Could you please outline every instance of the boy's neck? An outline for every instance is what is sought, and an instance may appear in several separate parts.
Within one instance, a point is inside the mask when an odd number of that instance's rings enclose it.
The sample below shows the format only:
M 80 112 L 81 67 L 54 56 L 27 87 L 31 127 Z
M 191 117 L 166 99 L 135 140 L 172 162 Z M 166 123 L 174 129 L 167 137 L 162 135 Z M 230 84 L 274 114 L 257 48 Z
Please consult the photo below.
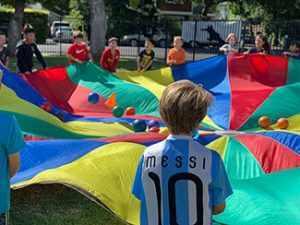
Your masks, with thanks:
M 175 47 L 174 47 L 177 51 L 180 50 L 181 46 L 177 46 Z
M 170 133 L 171 136 L 186 136 L 193 137 L 193 133 L 175 133 L 177 134 L 173 133 Z
M 151 52 L 151 49 L 146 49 L 146 52 L 149 53 Z

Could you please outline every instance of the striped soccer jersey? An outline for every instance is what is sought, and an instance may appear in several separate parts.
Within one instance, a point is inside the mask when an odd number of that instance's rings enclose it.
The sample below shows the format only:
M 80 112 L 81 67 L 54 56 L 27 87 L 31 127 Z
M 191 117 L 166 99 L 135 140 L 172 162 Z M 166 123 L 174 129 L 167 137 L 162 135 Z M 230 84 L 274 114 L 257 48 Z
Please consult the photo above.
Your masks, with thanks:
M 218 205 L 224 202 L 227 196 L 233 193 L 222 161 L 218 153 L 208 149 L 198 143 L 188 136 L 178 135 L 170 135 L 167 139 L 146 149 L 141 158 L 134 181 L 132 193 L 141 201 L 140 222 L 141 225 L 195 225 L 208 225 L 212 223 L 212 205 Z

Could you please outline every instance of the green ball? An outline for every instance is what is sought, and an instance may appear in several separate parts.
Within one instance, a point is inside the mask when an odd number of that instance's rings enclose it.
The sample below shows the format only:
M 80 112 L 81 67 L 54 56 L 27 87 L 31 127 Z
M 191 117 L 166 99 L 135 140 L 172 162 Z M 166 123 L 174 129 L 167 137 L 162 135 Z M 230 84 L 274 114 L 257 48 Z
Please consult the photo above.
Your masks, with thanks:
M 119 106 L 115 106 L 112 111 L 113 116 L 117 118 L 123 117 L 121 116 L 123 115 L 125 110 L 124 109 L 123 107 Z

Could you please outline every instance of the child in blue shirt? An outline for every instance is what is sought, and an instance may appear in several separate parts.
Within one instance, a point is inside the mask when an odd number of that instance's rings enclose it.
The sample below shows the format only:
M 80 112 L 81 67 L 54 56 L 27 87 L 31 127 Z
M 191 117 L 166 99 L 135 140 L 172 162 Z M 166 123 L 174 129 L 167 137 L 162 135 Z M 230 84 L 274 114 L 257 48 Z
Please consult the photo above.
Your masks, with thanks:
M 8 225 L 8 213 L 10 206 L 10 179 L 15 175 L 18 170 L 20 164 L 19 159 L 19 151 L 26 146 L 26 145 L 15 117 L 8 115 L 4 113 L 0 113 L 0 166 L 0 225 Z M 0 69 L 0 91 L 1 89 L 1 84 L 2 72 Z M 0 99 L 1 97 L 1 91 L 0 93 Z
M 196 224 L 207 225 L 212 224 L 212 215 L 220 213 L 225 209 L 225 199 L 233 193 L 221 158 L 218 153 L 206 148 L 192 139 L 194 131 L 206 115 L 207 108 L 212 99 L 211 95 L 201 87 L 187 80 L 182 80 L 169 85 L 165 90 L 162 95 L 159 108 L 163 120 L 168 128 L 170 133 L 169 137 L 165 140 L 149 147 L 144 152 L 139 163 L 134 181 L 132 192 L 141 202 L 140 215 L 140 225 L 173 225 L 177 224 L 184 225 Z
M 230 33 L 227 38 L 226 40 L 227 44 L 225 44 L 221 47 L 220 48 L 219 50 L 223 52 L 225 53 L 223 54 L 232 54 L 239 53 L 239 47 L 237 45 L 238 40 L 235 34 L 234 33 Z

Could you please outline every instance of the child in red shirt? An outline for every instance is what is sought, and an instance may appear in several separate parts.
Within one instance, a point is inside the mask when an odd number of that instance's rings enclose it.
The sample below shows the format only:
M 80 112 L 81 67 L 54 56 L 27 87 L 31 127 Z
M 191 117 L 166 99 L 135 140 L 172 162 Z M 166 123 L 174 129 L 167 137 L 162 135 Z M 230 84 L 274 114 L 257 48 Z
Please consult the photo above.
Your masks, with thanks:
M 90 59 L 90 62 L 93 63 L 93 59 L 92 56 L 85 43 L 83 43 L 83 34 L 79 31 L 74 31 L 73 34 L 74 43 L 69 46 L 67 52 L 68 62 L 71 64 L 78 63 L 82 64 L 85 60 L 87 55 Z
M 102 56 L 100 62 L 101 67 L 105 69 L 110 72 L 116 72 L 116 68 L 119 60 L 120 58 L 120 52 L 118 48 L 117 47 L 117 38 L 113 37 L 108 40 L 109 49 L 108 47 L 102 54 Z

